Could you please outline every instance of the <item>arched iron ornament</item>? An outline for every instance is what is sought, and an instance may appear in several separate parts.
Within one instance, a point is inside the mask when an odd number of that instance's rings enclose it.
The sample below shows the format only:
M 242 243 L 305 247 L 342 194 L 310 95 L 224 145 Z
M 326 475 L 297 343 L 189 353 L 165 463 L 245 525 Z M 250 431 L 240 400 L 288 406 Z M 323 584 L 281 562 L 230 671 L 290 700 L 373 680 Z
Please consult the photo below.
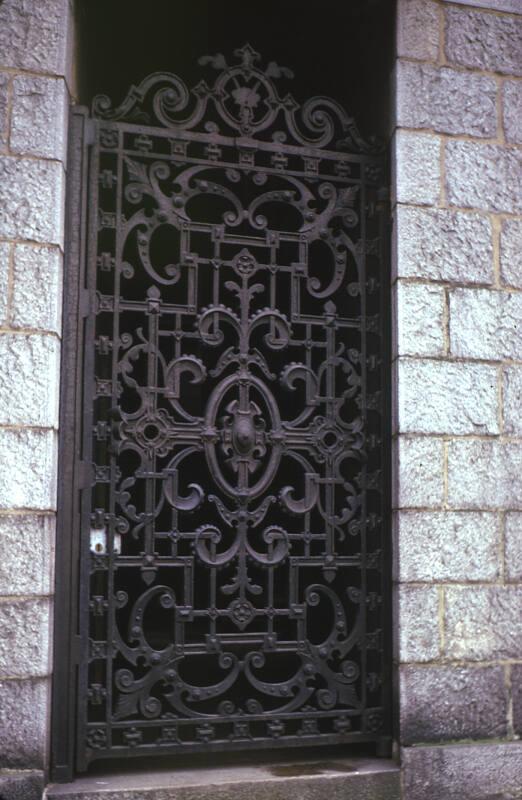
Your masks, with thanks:
M 87 657 L 80 665 L 79 768 L 93 759 L 130 754 L 388 740 L 383 629 L 383 573 L 386 567 L 384 476 L 387 425 L 383 419 L 383 296 L 384 212 L 382 207 L 383 159 L 376 144 L 363 141 L 353 121 L 333 99 L 314 98 L 301 105 L 275 86 L 293 76 L 273 62 L 261 71 L 259 55 L 248 45 L 235 52 L 237 63 L 230 67 L 222 54 L 199 61 L 217 72 L 213 83 L 202 81 L 189 91 L 181 79 L 165 72 L 149 76 L 115 109 L 105 96 L 94 99 L 91 165 L 92 206 L 86 317 L 83 460 L 92 463 L 92 479 L 83 491 L 83 530 L 84 566 L 80 604 L 80 634 Z

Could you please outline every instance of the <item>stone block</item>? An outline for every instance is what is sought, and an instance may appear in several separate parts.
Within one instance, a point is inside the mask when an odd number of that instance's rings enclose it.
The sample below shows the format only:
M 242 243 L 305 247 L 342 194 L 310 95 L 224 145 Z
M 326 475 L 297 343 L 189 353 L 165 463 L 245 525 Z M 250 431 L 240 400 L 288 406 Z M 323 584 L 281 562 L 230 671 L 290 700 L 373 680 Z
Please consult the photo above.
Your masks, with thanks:
M 397 430 L 402 433 L 461 434 L 494 434 L 499 432 L 498 409 L 497 369 L 490 365 L 457 363 L 426 359 L 400 358 L 398 365 L 398 375 Z
M 2 554 L 0 561 L 0 595 L 44 595 L 52 593 L 52 578 L 54 562 L 54 516 L 19 515 L 0 515 L 0 550 Z
M 2 366 L 0 373 L 0 424 L 9 425 L 30 425 L 48 427 L 58 427 L 59 371 L 59 343 L 54 336 L 42 334 L 15 334 L 5 333 L 0 335 L 0 362 Z
M 0 771 L 0 797 L 4 800 L 41 800 L 44 787 L 44 773 L 41 771 L 19 771 L 21 772 L 8 771 L 4 772 Z
M 399 0 L 397 8 L 397 27 L 396 31 L 397 43 L 397 56 L 402 57 L 408 57 L 423 60 L 438 60 L 440 34 L 439 33 L 440 21 L 437 4 L 424 0 Z
M 397 68 L 396 105 L 397 125 L 402 127 L 434 130 L 441 133 L 472 135 L 478 137 L 495 137 L 497 130 L 497 110 L 496 106 L 497 86 L 495 79 L 447 68 L 409 62 L 399 62 Z
M 61 245 L 63 241 L 63 208 L 64 174 L 62 165 L 57 162 L 2 156 L 0 160 L 0 236 Z
M 394 440 L 393 449 L 394 454 L 395 500 L 397 508 L 420 507 L 440 507 L 444 500 L 443 449 L 443 440 L 429 437 L 411 437 L 399 436 Z
M 522 294 L 516 293 L 492 291 L 488 289 L 479 289 L 457 288 L 450 293 L 450 353 L 458 357 L 487 359 L 491 360 L 522 358 Z
M 445 166 L 447 197 L 449 205 L 481 209 L 494 212 L 518 213 L 522 211 L 522 151 L 498 146 L 466 141 L 449 140 L 446 144 L 446 157 Z
M 522 144 L 522 83 L 519 81 L 505 81 L 503 88 L 503 122 L 506 141 L 518 144 Z
M 18 75 L 13 80 L 13 102 L 10 133 L 10 148 L 12 153 L 45 157 L 64 161 L 66 154 L 66 130 L 68 118 L 68 95 L 64 79 L 24 75 Z
M 438 203 L 440 196 L 440 161 L 441 143 L 439 137 L 426 134 L 397 130 L 394 136 L 392 148 L 392 187 L 395 203 L 411 203 L 425 205 L 432 205 Z
M 434 209 L 423 209 L 398 206 L 396 210 L 396 223 L 395 227 L 396 249 L 394 269 L 398 277 L 417 277 L 431 280 L 452 281 L 471 283 L 491 283 L 493 279 L 493 252 L 491 223 L 488 218 L 478 214 Z
M 511 671 L 512 701 L 513 703 L 513 725 L 515 734 L 521 737 L 522 733 L 522 664 L 513 664 Z
M 454 666 L 403 666 L 400 670 L 400 738 L 403 745 L 463 739 L 499 738 L 507 735 L 508 696 L 503 666 L 482 668 Z
M 56 75 L 65 75 L 67 64 L 67 56 L 69 15 L 68 0 L 4 0 L 0 7 L 0 65 Z
M 0 600 L 0 678 L 23 678 L 45 676 L 49 674 L 50 664 L 50 605 L 48 599 L 31 599 L 29 600 Z
M 458 512 L 402 511 L 397 514 L 395 549 L 398 561 L 397 579 L 402 582 L 481 581 L 491 581 L 497 579 L 499 572 L 498 550 L 501 532 L 498 514 L 483 512 Z
M 522 75 L 522 21 L 516 17 L 499 16 L 478 11 L 447 7 L 446 12 L 446 22 L 445 51 L 448 62 L 468 67 L 511 75 Z
M 443 288 L 429 284 L 407 283 L 400 281 L 394 287 L 394 303 L 396 314 L 394 355 L 411 355 L 432 356 L 443 355 L 445 348 L 444 325 L 445 293 Z
M 10 74 L 5 72 L 0 72 L 0 149 L 3 150 L 7 147 L 8 137 L 8 99 Z
M 477 7 L 499 11 L 509 12 L 522 15 L 522 5 L 520 4 L 520 0 L 442 0 L 442 2 Z
M 0 242 L 0 325 L 5 325 L 7 319 L 8 309 L 8 292 L 11 254 L 11 244 L 6 242 Z
M 522 444 L 515 442 L 501 442 L 493 440 L 455 440 L 448 444 L 448 502 L 451 508 L 460 508 L 514 510 L 522 509 L 522 483 L 519 478 L 522 473 Z
M 17 509 L 54 510 L 56 506 L 56 433 L 50 430 L 0 429 L 0 509 Z
M 511 435 L 522 436 L 522 366 L 510 366 L 503 369 L 503 397 L 504 429 L 505 433 Z
M 522 651 L 522 586 L 473 586 L 446 587 L 445 628 L 445 656 L 451 660 L 460 659 L 473 661 L 515 659 L 519 658 Z
M 501 276 L 503 283 L 522 289 L 522 220 L 514 219 L 507 219 L 503 221 L 500 238 L 500 266 Z
M 0 695 L 2 699 L 0 706 L 0 762 L 4 768 L 21 768 L 26 769 L 43 767 L 45 758 L 48 716 L 49 690 L 48 679 L 28 679 L 23 681 L 15 680 L 0 681 Z
M 522 581 L 522 513 L 518 512 L 508 512 L 505 518 L 505 554 L 506 574 L 507 580 L 518 581 Z
M 402 663 L 407 662 L 425 662 L 433 660 L 440 656 L 439 601 L 439 594 L 437 588 L 432 586 L 410 586 L 406 584 L 396 586 L 396 614 L 398 637 L 396 658 Z
M 522 743 L 489 743 L 409 748 L 403 748 L 401 755 L 404 778 L 403 788 L 405 800 L 518 800 L 522 783 Z
M 61 299 L 63 257 L 58 247 L 37 247 L 29 245 L 16 245 L 14 251 L 13 267 L 14 271 L 11 313 L 11 326 L 15 328 L 28 328 L 61 333 Z

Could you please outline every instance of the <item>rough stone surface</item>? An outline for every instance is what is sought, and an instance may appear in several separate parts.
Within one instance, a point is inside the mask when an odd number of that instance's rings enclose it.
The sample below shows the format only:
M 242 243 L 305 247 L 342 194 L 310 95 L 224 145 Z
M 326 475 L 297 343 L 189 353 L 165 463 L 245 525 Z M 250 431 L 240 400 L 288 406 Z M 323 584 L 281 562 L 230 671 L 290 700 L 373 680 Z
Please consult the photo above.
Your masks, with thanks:
M 425 359 L 404 358 L 399 360 L 398 371 L 398 399 L 397 430 L 403 433 L 470 434 L 498 433 L 498 410 L 497 369 L 490 365 L 455 363 Z
M 48 599 L 33 599 L 29 600 L 6 600 L 0 601 L 0 678 L 21 678 L 43 676 L 49 674 L 49 658 L 50 608 Z
M 522 15 L 522 6 L 519 0 L 442 0 L 442 2 L 478 7 L 499 11 L 509 12 Z
M 44 773 L 35 771 L 14 772 L 4 771 L 0 771 L 0 797 L 4 800 L 41 800 L 44 786 Z
M 453 211 L 397 207 L 396 212 L 396 255 L 394 269 L 399 277 L 418 277 L 432 280 L 453 281 L 475 283 L 489 283 L 493 281 L 492 234 L 490 220 L 480 215 Z
M 0 515 L 0 550 L 2 554 L 0 561 L 0 595 L 44 595 L 52 592 L 52 575 L 54 563 L 54 517 L 37 515 Z
M 17 238 L 62 245 L 63 237 L 63 204 L 64 174 L 62 165 L 57 162 L 32 160 L 12 157 L 0 157 L 0 236 L 8 238 Z
M 518 81 L 505 81 L 503 89 L 503 121 L 506 140 L 511 143 L 522 143 L 522 82 Z
M 508 580 L 518 581 L 522 581 L 522 513 L 516 512 L 508 512 L 505 518 L 505 552 L 506 574 Z
M 404 771 L 404 799 L 409 800 L 519 800 L 522 783 L 522 743 L 453 745 L 412 748 L 403 748 L 401 755 Z
M 16 245 L 14 251 L 14 268 L 13 291 L 11 314 L 11 325 L 16 328 L 25 328 L 45 330 L 61 334 L 61 296 L 62 274 L 62 256 L 58 247 L 36 247 L 28 245 Z
M 497 292 L 486 289 L 476 289 L 458 288 L 450 293 L 450 354 L 460 357 L 497 360 L 505 358 L 515 359 L 522 358 L 522 293 Z
M 507 219 L 503 221 L 500 239 L 500 267 L 502 280 L 505 284 L 520 288 L 522 288 L 522 220 L 512 219 Z
M 396 550 L 398 554 L 398 579 L 402 582 L 461 581 L 472 580 L 489 581 L 497 578 L 499 571 L 498 549 L 500 538 L 500 520 L 496 514 L 485 512 L 451 512 L 403 511 L 398 514 Z
M 64 75 L 67 67 L 66 61 L 67 53 L 66 41 L 68 21 L 68 0 L 4 0 L 0 7 L 0 65 L 59 75 Z
M 440 137 L 399 130 L 395 133 L 392 151 L 392 168 L 393 172 L 392 183 L 395 193 L 395 201 L 399 203 L 417 203 L 423 205 L 432 205 L 438 202 L 440 197 Z
M 2 367 L 0 374 L 0 424 L 22 424 L 51 427 L 58 425 L 59 344 L 54 336 L 37 334 L 0 334 L 0 363 Z
M 445 628 L 445 655 L 452 659 L 476 660 L 511 659 L 519 658 L 522 651 L 522 586 L 471 586 L 446 588 Z
M 522 483 L 519 478 L 522 473 L 522 443 L 481 440 L 450 441 L 448 451 L 448 501 L 450 506 L 456 508 L 497 509 L 517 510 L 522 509 Z
M 6 149 L 8 138 L 8 132 L 7 128 L 8 124 L 8 89 L 10 76 L 9 73 L 0 72 L 0 149 Z
M 0 681 L 0 693 L 2 700 L 0 707 L 0 762 L 4 768 L 39 768 L 44 766 L 46 729 L 48 720 L 47 706 L 49 698 L 48 683 L 46 679 L 31 679 L 20 681 L 16 680 Z
M 9 277 L 11 250 L 11 245 L 6 242 L 0 242 L 0 325 L 4 325 L 6 323 L 8 307 L 8 293 Z
M 494 212 L 518 213 L 522 211 L 522 151 L 499 146 L 466 141 L 449 140 L 446 144 L 446 179 L 447 197 L 449 205 L 482 209 Z
M 431 129 L 441 133 L 464 134 L 480 137 L 495 137 L 497 130 L 497 116 L 496 101 L 497 87 L 495 79 L 447 68 L 437 68 L 430 65 L 400 61 L 397 68 L 396 110 L 397 124 L 404 127 L 422 129 Z M 423 42 L 423 37 L 417 36 Z
M 441 287 L 430 285 L 410 284 L 399 281 L 396 285 L 394 295 L 396 314 L 395 332 L 396 336 L 395 355 L 417 355 L 426 356 L 443 354 L 445 345 L 443 325 L 445 300 L 444 291 Z
M 504 369 L 503 398 L 504 422 L 504 431 L 508 434 L 513 435 L 522 436 L 522 366 L 509 366 Z
M 438 658 L 440 653 L 439 610 L 439 597 L 437 588 L 432 586 L 410 586 L 403 584 L 396 588 L 397 613 L 395 615 L 398 627 L 398 650 L 397 657 L 400 662 L 426 662 Z
M 440 20 L 437 7 L 434 3 L 428 3 L 423 0 L 399 0 L 397 10 L 397 56 L 402 57 L 409 57 L 424 60 L 437 60 L 439 51 L 439 32 Z M 418 34 L 422 31 L 422 36 Z
M 13 79 L 13 107 L 11 119 L 10 140 L 10 152 L 64 160 L 66 147 L 66 132 L 68 99 L 65 83 L 62 78 L 54 78 L 19 75 Z
M 56 502 L 55 496 L 56 490 L 56 433 L 52 431 L 13 429 L 0 429 L 0 509 L 14 509 L 25 508 L 39 510 L 54 510 Z
M 413 438 L 401 436 L 394 441 L 394 473 L 396 482 L 395 491 L 395 501 L 398 508 L 413 507 L 436 507 L 442 505 L 444 497 L 443 460 L 443 440 L 426 437 Z
M 522 735 L 522 664 L 512 665 L 511 680 L 513 704 L 513 723 L 515 734 Z
M 503 667 L 476 668 L 425 666 L 405 666 L 400 669 L 400 720 L 401 742 L 407 744 L 444 741 L 468 738 L 499 738 L 507 734 L 508 698 Z
M 448 7 L 446 11 L 446 43 L 445 50 L 448 61 L 462 66 L 514 75 L 522 75 L 522 21 L 516 18 Z

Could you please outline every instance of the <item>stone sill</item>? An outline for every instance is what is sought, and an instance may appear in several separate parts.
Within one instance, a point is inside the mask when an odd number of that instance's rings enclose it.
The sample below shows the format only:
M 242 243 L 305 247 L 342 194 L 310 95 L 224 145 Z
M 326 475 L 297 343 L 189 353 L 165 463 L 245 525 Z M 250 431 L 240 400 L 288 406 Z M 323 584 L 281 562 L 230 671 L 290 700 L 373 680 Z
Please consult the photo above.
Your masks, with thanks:
M 391 760 L 366 758 L 344 759 L 337 758 L 323 761 L 291 762 L 250 766 L 210 767 L 191 769 L 144 771 L 136 773 L 124 772 L 102 776 L 96 775 L 80 777 L 71 784 L 50 784 L 44 792 L 44 800 L 234 800 L 400 800 L 399 767 Z

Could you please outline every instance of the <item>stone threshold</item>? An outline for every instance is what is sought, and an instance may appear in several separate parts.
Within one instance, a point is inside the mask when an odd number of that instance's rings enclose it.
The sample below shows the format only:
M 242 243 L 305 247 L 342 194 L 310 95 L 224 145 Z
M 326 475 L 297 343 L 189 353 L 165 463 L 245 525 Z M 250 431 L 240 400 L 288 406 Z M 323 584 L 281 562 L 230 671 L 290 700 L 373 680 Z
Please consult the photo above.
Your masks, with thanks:
M 43 800 L 400 800 L 399 768 L 392 760 L 363 758 L 337 758 L 325 760 L 295 761 L 248 766 L 205 767 L 189 769 L 169 769 L 84 776 L 68 784 L 50 784 L 44 792 Z

